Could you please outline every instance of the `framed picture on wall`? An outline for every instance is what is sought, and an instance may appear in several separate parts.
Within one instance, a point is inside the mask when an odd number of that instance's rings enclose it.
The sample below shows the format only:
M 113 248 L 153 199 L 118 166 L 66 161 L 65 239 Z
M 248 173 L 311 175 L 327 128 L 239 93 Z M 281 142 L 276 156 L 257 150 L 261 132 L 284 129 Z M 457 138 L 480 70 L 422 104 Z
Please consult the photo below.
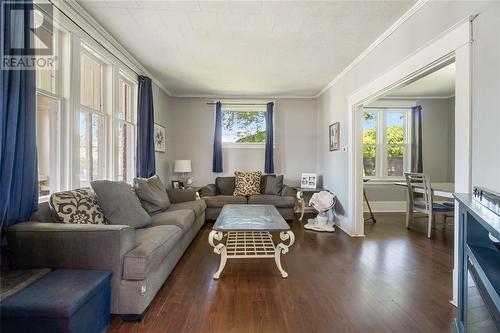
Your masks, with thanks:
M 301 188 L 311 188 L 313 189 L 317 187 L 317 174 L 315 173 L 302 173 L 301 180 Z
M 335 122 L 329 126 L 329 151 L 338 151 L 340 148 L 340 124 L 339 122 Z
M 155 151 L 158 152 L 166 152 L 166 128 L 156 123 L 154 125 L 154 141 Z

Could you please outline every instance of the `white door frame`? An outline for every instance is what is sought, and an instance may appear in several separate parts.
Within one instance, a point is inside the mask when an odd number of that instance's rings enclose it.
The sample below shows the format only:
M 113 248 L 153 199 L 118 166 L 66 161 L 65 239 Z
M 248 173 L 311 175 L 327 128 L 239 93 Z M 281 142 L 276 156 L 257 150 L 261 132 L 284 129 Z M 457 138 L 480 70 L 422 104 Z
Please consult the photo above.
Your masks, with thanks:
M 362 106 L 382 96 L 392 90 L 415 80 L 431 71 L 444 63 L 454 59 L 456 64 L 455 135 L 455 192 L 471 193 L 471 81 L 472 77 L 471 70 L 472 19 L 476 16 L 470 16 L 460 22 L 413 54 L 391 70 L 378 77 L 348 97 L 349 115 L 349 158 L 349 174 L 348 179 L 350 192 L 349 199 L 349 215 L 352 219 L 350 235 L 364 237 L 363 200 L 362 123 L 360 110 Z M 457 249 L 458 245 L 458 228 L 455 229 L 454 267 L 458 267 Z M 457 272 L 454 268 L 453 279 L 453 304 L 456 299 Z M 457 220 L 454 225 L 458 226 Z

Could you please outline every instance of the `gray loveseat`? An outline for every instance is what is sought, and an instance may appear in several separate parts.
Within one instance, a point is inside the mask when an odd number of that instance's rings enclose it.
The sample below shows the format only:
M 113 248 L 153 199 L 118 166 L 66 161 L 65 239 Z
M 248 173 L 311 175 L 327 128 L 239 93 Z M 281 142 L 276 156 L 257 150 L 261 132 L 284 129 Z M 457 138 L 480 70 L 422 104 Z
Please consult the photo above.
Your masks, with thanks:
M 29 222 L 17 224 L 8 229 L 8 241 L 13 254 L 13 263 L 16 268 L 63 268 L 109 270 L 113 273 L 112 280 L 111 313 L 120 314 L 126 320 L 140 320 L 159 289 L 163 284 L 205 221 L 205 201 L 195 199 L 195 191 L 187 190 L 170 190 L 168 193 L 171 204 L 168 210 L 153 215 L 148 226 L 138 229 L 125 225 L 85 224 L 73 224 L 57 223 L 47 203 L 41 203 Z
M 245 196 L 234 196 L 235 184 L 235 177 L 217 177 L 214 184 L 207 185 L 199 190 L 200 195 L 206 201 L 206 220 L 216 220 L 223 206 L 227 204 L 267 204 L 275 206 L 285 220 L 294 220 L 294 209 L 296 202 L 296 195 L 297 191 L 295 188 L 283 185 L 283 176 L 267 175 L 261 175 L 261 193 L 257 195 Z

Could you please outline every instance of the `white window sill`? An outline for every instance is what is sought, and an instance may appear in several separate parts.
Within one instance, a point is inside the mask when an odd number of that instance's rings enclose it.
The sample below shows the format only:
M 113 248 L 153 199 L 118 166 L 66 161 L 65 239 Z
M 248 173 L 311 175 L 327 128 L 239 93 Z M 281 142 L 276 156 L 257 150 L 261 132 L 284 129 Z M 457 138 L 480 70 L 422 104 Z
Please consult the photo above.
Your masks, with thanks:
M 364 185 L 388 185 L 394 185 L 395 182 L 405 182 L 407 181 L 403 178 L 384 179 L 380 179 L 366 178 L 370 180 L 369 181 L 364 183 Z
M 46 196 L 41 196 L 38 198 L 38 202 L 41 203 L 48 202 L 50 197 L 50 195 L 44 195 Z
M 235 143 L 225 142 L 227 143 L 222 143 L 222 148 L 225 149 L 241 149 L 239 148 L 246 149 L 265 149 L 265 143 Z M 274 143 L 273 148 L 277 147 Z

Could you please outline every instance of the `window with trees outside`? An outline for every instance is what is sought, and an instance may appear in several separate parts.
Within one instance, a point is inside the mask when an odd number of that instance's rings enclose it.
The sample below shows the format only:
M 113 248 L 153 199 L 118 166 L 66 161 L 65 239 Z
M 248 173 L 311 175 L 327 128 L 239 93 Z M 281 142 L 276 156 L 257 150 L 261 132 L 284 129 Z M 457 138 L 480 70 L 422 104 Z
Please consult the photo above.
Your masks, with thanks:
M 60 144 L 61 134 L 61 105 L 63 100 L 60 70 L 44 68 L 36 70 L 36 127 L 39 193 L 39 197 L 46 197 L 52 193 L 60 190 L 61 166 L 61 148 Z M 47 30 L 52 36 L 56 54 L 60 54 L 60 44 L 61 32 L 55 28 Z M 35 39 L 35 44 L 39 43 L 38 39 Z
M 117 176 L 118 180 L 131 183 L 135 175 L 136 130 L 135 93 L 135 84 L 124 76 L 120 74 L 119 83 L 119 99 L 117 116 L 118 120 L 118 171 Z
M 82 51 L 80 61 L 81 61 L 80 82 L 80 114 L 79 129 L 80 135 L 79 152 L 80 168 L 79 172 L 80 178 L 80 187 L 89 186 L 90 182 L 97 179 L 105 179 L 106 158 L 105 151 L 105 128 L 106 116 L 103 106 L 103 69 L 104 65 L 95 57 L 89 53 Z
M 409 132 L 410 112 L 406 109 L 365 109 L 363 113 L 363 156 L 364 176 L 368 178 L 379 179 L 391 179 L 404 177 L 404 172 L 409 171 L 410 165 L 410 157 Z
M 222 142 L 228 144 L 260 144 L 265 145 L 266 139 L 266 113 L 265 106 L 261 107 L 257 106 L 233 106 L 229 105 L 226 107 L 223 106 L 222 115 Z

